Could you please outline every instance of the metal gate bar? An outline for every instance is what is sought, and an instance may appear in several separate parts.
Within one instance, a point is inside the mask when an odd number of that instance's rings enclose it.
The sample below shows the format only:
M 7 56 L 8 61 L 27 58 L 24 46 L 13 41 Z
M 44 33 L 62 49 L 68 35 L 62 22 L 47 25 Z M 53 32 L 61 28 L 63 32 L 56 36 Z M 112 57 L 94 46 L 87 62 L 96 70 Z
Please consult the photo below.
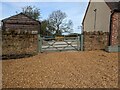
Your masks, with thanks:
M 57 38 L 42 38 L 40 39 L 41 43 L 41 47 L 40 52 L 49 51 L 62 51 L 71 50 L 75 50 L 79 51 L 80 49 L 80 37 L 79 36 L 77 37 L 71 37 Z

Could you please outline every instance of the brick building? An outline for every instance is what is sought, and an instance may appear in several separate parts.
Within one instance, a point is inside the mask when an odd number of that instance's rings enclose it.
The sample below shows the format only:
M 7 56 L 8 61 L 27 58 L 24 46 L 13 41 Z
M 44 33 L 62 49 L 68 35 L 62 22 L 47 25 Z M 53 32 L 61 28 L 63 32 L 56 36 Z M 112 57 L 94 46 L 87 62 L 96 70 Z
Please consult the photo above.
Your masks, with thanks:
M 84 50 L 90 50 L 105 49 L 109 51 L 117 51 L 120 44 L 119 42 L 119 38 L 120 34 L 119 35 L 120 29 L 120 2 L 114 2 L 115 1 L 111 2 L 106 2 L 106 0 L 100 0 L 103 2 L 94 2 L 94 0 L 90 0 L 82 23 L 83 27 L 84 42 L 83 45 Z

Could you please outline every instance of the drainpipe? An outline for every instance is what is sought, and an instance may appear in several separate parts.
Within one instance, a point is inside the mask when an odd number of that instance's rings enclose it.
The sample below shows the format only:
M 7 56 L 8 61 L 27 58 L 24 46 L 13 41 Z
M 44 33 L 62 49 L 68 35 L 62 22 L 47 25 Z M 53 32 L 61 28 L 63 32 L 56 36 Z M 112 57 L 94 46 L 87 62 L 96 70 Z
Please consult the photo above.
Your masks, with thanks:
M 94 25 L 94 32 L 96 28 L 96 13 L 97 9 L 94 10 L 95 14 Z

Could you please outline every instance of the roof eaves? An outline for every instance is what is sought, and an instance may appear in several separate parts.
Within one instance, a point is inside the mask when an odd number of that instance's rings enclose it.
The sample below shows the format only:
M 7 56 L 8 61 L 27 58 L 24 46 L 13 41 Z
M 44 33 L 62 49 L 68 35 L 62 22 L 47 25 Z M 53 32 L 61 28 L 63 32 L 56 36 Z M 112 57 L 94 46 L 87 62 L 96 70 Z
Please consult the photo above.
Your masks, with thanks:
M 82 24 L 83 24 L 88 11 L 91 1 L 92 0 L 89 0 L 87 8 L 83 19 Z
M 107 5 L 111 10 L 112 11 L 115 9 L 119 9 L 120 5 L 120 1 L 114 1 L 114 0 L 110 2 L 109 2 L 105 0 L 105 2 Z
M 21 14 L 22 14 L 30 19 L 31 19 L 41 24 L 41 22 L 35 19 L 34 19 L 27 15 L 21 12 Z
M 0 21 L 3 22 L 4 22 L 10 18 L 21 14 L 29 18 L 30 19 L 31 19 L 39 23 L 40 25 L 41 23 L 41 22 L 32 18 L 29 16 L 21 12 L 21 13 L 11 16 Z
M 19 14 L 13 15 L 7 18 L 1 20 L 1 22 L 3 22 L 10 18 L 18 15 L 21 14 L 20 12 Z

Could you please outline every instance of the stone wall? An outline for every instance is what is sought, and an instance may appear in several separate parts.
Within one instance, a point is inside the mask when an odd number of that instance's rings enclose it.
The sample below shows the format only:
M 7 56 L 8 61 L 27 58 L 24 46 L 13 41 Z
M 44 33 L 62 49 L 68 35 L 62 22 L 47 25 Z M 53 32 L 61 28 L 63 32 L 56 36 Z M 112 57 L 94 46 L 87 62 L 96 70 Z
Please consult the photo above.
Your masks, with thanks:
M 84 39 L 83 47 L 85 51 L 96 50 L 105 49 L 106 46 L 108 46 L 108 40 L 109 36 L 108 38 L 108 32 L 96 31 L 97 32 L 93 31 L 95 32 L 84 32 L 83 34 L 84 36 L 83 41 Z
M 38 45 L 37 47 L 38 44 L 37 35 L 32 35 L 28 34 L 30 35 L 26 34 L 25 36 L 25 34 L 21 35 L 7 34 L 9 35 L 5 34 L 3 35 L 2 36 L 2 56 L 18 55 L 26 54 L 30 54 L 37 53 L 37 49 Z

